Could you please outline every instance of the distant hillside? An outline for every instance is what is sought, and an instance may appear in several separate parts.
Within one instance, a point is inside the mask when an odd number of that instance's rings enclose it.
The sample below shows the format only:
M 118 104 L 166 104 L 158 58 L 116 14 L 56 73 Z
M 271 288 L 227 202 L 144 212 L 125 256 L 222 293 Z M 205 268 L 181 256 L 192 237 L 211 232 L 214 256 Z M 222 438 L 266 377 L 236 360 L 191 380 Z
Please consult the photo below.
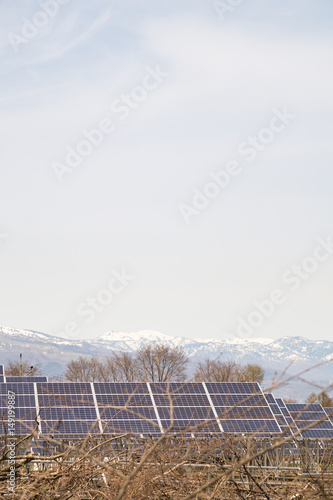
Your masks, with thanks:
M 38 332 L 4 327 L 0 327 L 0 363 L 6 364 L 8 360 L 19 359 L 19 352 L 32 364 L 37 363 L 42 365 L 43 372 L 50 377 L 61 375 L 70 360 L 79 356 L 107 356 L 113 351 L 122 351 L 133 352 L 147 344 L 163 343 L 173 347 L 182 347 L 190 360 L 189 368 L 191 373 L 196 362 L 207 358 L 225 360 L 234 360 L 242 364 L 255 363 L 262 365 L 265 370 L 265 383 L 266 387 L 279 377 L 288 366 L 287 373 L 283 375 L 284 379 L 320 364 L 322 365 L 303 374 L 302 378 L 309 381 L 309 385 L 298 379 L 289 383 L 287 387 L 282 387 L 273 392 L 278 395 L 294 397 L 298 399 L 304 399 L 311 391 L 318 391 L 317 385 L 325 387 L 333 383 L 333 341 L 311 340 L 300 337 L 285 337 L 275 340 L 265 338 L 257 339 L 241 339 L 237 338 L 230 340 L 206 339 L 190 339 L 183 337 L 171 337 L 155 331 L 142 331 L 129 333 L 109 331 L 93 340 L 70 340 Z

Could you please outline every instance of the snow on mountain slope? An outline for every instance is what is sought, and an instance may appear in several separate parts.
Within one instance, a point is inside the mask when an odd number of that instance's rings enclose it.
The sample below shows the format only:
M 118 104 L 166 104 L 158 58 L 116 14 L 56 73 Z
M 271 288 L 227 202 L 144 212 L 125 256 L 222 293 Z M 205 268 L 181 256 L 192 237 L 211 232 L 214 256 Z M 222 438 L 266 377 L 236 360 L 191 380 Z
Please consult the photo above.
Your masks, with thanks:
M 221 356 L 225 359 L 232 359 L 239 360 L 250 357 L 258 361 L 262 359 L 276 362 L 284 360 L 311 361 L 326 361 L 333 358 L 333 342 L 318 340 L 312 340 L 301 337 L 283 337 L 276 340 L 265 338 L 232 338 L 224 340 L 210 338 L 190 339 L 183 337 L 174 337 L 152 330 L 145 330 L 134 332 L 121 332 L 109 331 L 94 339 L 86 340 L 71 340 L 29 330 L 18 329 L 0 326 L 0 346 L 11 344 L 33 345 L 34 344 L 57 347 L 63 350 L 76 351 L 82 355 L 95 354 L 103 355 L 106 351 L 115 350 L 135 351 L 146 345 L 165 344 L 171 347 L 183 347 L 188 357 L 200 358 Z
M 293 380 L 286 389 L 281 388 L 277 394 L 283 397 L 288 396 L 304 399 L 313 389 L 313 383 L 319 387 L 326 387 L 333 382 L 333 373 L 332 367 L 333 355 L 333 342 L 321 340 L 312 340 L 300 337 L 283 337 L 275 340 L 264 338 L 231 338 L 223 340 L 211 338 L 190 339 L 183 337 L 174 337 L 150 330 L 146 330 L 135 332 L 119 332 L 109 331 L 94 339 L 86 340 L 66 339 L 39 332 L 0 326 L 0 364 L 7 364 L 8 360 L 19 360 L 19 353 L 23 353 L 23 357 L 33 364 L 37 363 L 41 365 L 43 373 L 49 376 L 58 376 L 64 373 L 66 366 L 72 359 L 76 359 L 80 356 L 108 356 L 114 351 L 122 351 L 133 352 L 146 345 L 165 344 L 171 347 L 182 347 L 189 360 L 189 377 L 197 362 L 206 358 L 235 361 L 243 364 L 250 363 L 258 363 L 265 369 L 265 385 L 270 386 L 271 382 L 281 376 L 285 377 L 307 370 L 303 378 L 308 378 L 310 386 L 304 383 L 301 387 L 298 379 Z M 321 363 L 325 363 L 314 369 L 311 368 Z M 287 367 L 288 375 L 282 375 Z
M 109 354 L 113 351 L 122 351 L 133 352 L 146 345 L 165 344 L 171 347 L 181 347 L 193 362 L 207 358 L 225 360 L 232 360 L 243 363 L 259 363 L 272 369 L 284 367 L 292 361 L 294 365 L 298 363 L 306 363 L 314 365 L 318 363 L 333 360 L 333 342 L 318 340 L 312 340 L 300 337 L 285 337 L 275 340 L 264 338 L 250 338 L 246 339 L 234 338 L 223 340 L 210 338 L 190 339 L 183 337 L 174 337 L 150 330 L 144 330 L 136 332 L 119 332 L 109 331 L 95 339 L 87 340 L 77 340 L 65 339 L 34 331 L 4 327 L 0 327 L 0 362 L 4 363 L 11 357 L 17 357 L 17 352 L 25 352 L 34 357 L 42 356 L 45 363 L 49 358 L 63 364 L 74 357 L 91 355 L 104 356 Z

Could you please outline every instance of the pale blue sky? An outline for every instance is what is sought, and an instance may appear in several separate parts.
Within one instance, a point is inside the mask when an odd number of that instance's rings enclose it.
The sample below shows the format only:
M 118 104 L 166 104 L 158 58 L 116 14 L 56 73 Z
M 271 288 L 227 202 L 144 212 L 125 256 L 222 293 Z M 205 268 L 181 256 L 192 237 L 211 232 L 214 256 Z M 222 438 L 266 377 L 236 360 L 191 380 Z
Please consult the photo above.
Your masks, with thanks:
M 109 330 L 132 331 L 151 329 L 175 336 L 223 338 L 237 334 L 237 324 L 255 310 L 254 302 L 266 299 L 276 287 L 282 290 L 286 300 L 249 335 L 276 338 L 285 335 L 332 339 L 333 319 L 332 296 L 333 256 L 322 262 L 294 293 L 283 279 L 284 273 L 313 254 L 318 238 L 333 237 L 332 217 L 333 35 L 333 4 L 328 0 L 246 0 L 219 17 L 213 1 L 195 0 L 142 1 L 70 0 L 64 3 L 26 0 L 21 6 L 9 0 L 0 3 L 1 168 L 0 229 L 0 324 L 65 336 L 68 323 L 76 323 L 72 338 L 93 338 Z M 203 192 L 212 172 L 222 171 L 230 160 L 236 160 L 243 170 L 201 212 L 186 223 L 179 206 L 192 204 L 194 187 Z M 114 129 L 73 171 L 62 174 L 60 183 L 54 170 L 55 162 L 65 164 L 67 148 L 76 148 L 85 137 L 82 131 L 94 129 L 105 119 L 112 121 Z M 295 116 L 250 163 L 237 147 L 267 127 L 277 109 Z M 164 75 L 136 106 L 123 121 L 112 105 L 141 86 L 149 71 Z M 78 314 L 78 308 L 88 310 L 87 299 L 96 297 L 109 302 L 105 291 L 114 272 L 124 269 L 133 278 L 117 295 L 107 304 L 98 304 L 93 319 Z M 27 21 L 45 26 L 32 28 Z

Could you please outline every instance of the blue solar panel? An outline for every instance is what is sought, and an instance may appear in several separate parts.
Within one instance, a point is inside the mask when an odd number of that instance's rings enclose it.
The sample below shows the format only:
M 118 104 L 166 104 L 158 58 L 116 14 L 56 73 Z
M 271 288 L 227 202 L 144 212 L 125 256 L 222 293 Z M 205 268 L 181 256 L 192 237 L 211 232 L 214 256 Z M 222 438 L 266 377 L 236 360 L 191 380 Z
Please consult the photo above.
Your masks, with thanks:
M 171 397 L 173 407 L 174 406 L 191 406 L 198 407 L 196 406 L 205 407 L 210 407 L 209 400 L 205 394 L 186 394 L 182 395 L 176 394 Z M 166 396 L 159 394 L 155 394 L 154 399 L 157 406 L 170 406 L 170 399 Z
M 265 392 L 264 396 L 265 394 L 266 399 L 269 404 L 276 404 L 276 402 L 274 396 L 272 394 L 268 393 L 266 394 Z
M 94 387 L 96 395 L 99 394 L 111 394 L 124 395 L 129 394 L 127 395 L 138 394 L 150 394 L 148 389 L 147 384 L 141 383 L 99 383 L 95 382 Z
M 6 380 L 7 383 L 12 382 L 21 382 L 19 383 L 26 382 L 32 383 L 41 382 L 46 382 L 48 381 L 47 377 L 31 376 L 21 376 L 23 377 L 15 376 L 8 376 L 7 375 Z
M 268 432 L 269 433 L 280 433 L 280 430 L 275 420 L 261 420 L 236 420 L 222 421 L 222 425 L 225 432 L 232 433 L 253 433 L 260 434 L 264 433 L 266 436 Z
M 223 419 L 264 419 L 262 418 L 270 419 L 274 419 L 274 416 L 268 407 L 229 407 L 231 408 L 225 407 L 219 407 L 215 406 L 217 412 L 220 420 Z
M 290 415 L 289 414 L 286 408 L 280 408 L 278 401 L 272 394 L 265 394 L 266 399 L 269 403 L 270 408 L 275 417 L 276 420 L 285 436 L 288 436 L 292 435 L 292 428 L 289 428 L 289 425 L 283 413 L 284 409 L 288 415 Z M 284 404 L 281 399 L 280 401 L 280 405 L 284 407 Z
M 148 434 L 161 435 L 160 429 L 157 422 L 153 423 L 138 419 L 134 420 L 122 420 L 112 419 L 110 422 L 102 422 L 103 432 L 107 434 L 131 433 L 140 434 Z
M 36 414 L 36 410 L 33 384 L 25 383 L 2 383 L 0 386 L 0 404 L 1 420 L 2 420 L 0 434 L 16 435 L 29 434 L 37 427 L 37 423 L 35 422 Z
M 333 430 L 322 430 L 320 429 L 316 430 L 310 429 L 302 432 L 302 436 L 303 438 L 320 439 L 333 439 Z
M 211 395 L 218 394 L 240 394 L 249 395 L 258 393 L 262 396 L 262 393 L 258 383 L 252 382 L 236 382 L 238 383 L 230 382 L 220 382 L 218 383 L 206 383 L 207 389 Z
M 126 409 L 122 408 L 102 407 L 99 408 L 100 417 L 105 420 L 114 418 L 123 419 L 136 419 L 134 418 L 139 417 L 156 420 L 156 416 L 155 411 L 153 407 L 136 407 L 127 407 Z
M 158 394 L 160 393 L 176 395 L 185 394 L 206 394 L 202 383 L 190 383 L 172 382 L 168 384 L 166 383 L 150 383 L 151 390 L 153 394 Z
M 252 383 L 206 383 L 206 387 L 209 392 L 220 422 L 224 432 L 231 433 L 258 433 L 265 436 L 282 432 L 269 405 L 258 384 Z
M 65 395 L 57 395 L 39 396 L 39 407 L 60 406 L 66 406 L 70 407 L 75 406 L 93 406 L 94 402 L 92 396 L 86 395 L 82 396 L 78 395 Z
M 16 380 L 5 384 L 0 382 L 0 408 L 5 421 L 2 433 L 6 432 L 8 403 L 8 390 L 14 393 L 17 410 L 16 418 L 23 421 L 17 424 L 17 432 L 27 433 L 36 427 L 36 403 L 40 410 L 41 431 L 47 435 L 66 439 L 70 437 L 83 438 L 87 434 L 99 434 L 102 427 L 107 434 L 129 433 L 160 435 L 163 429 L 168 429 L 173 421 L 171 433 L 207 435 L 229 433 L 253 434 L 261 436 L 269 436 L 287 429 L 289 425 L 295 429 L 294 417 L 303 437 L 327 438 L 333 434 L 333 427 L 327 416 L 323 423 L 319 422 L 325 414 L 320 404 L 285 405 L 282 400 L 268 393 L 265 398 L 257 383 L 173 383 L 169 384 L 149 383 L 102 383 L 42 382 L 32 383 L 33 379 L 29 377 L 29 382 Z M 303 430 L 311 423 L 315 425 L 311 429 Z
M 35 399 L 34 395 L 29 394 L 31 395 L 16 395 L 15 398 L 15 408 L 24 407 L 35 407 Z M 1 396 L 0 394 L 0 408 L 4 409 L 8 407 L 8 399 L 7 395 L 2 394 Z
M 110 394 L 96 394 L 96 398 L 98 403 L 99 404 L 107 406 L 113 406 L 121 408 L 127 406 L 152 406 L 153 404 L 151 399 L 149 395 L 141 394 L 128 395 Z
M 37 383 L 38 399 L 40 409 L 41 429 L 42 433 L 56 437 L 70 436 L 83 437 L 92 433 L 96 434 L 100 433 L 92 391 L 90 383 L 60 383 Z
M 72 406 L 70 407 L 66 406 L 62 407 L 58 406 L 47 408 L 41 408 L 40 412 L 40 416 L 42 420 L 59 420 L 57 419 L 66 420 L 96 420 L 97 418 L 96 410 L 94 406 L 84 407 L 81 406 L 77 407 Z
M 42 421 L 41 425 L 41 429 L 43 434 L 50 434 L 56 437 L 61 437 L 62 434 L 69 434 L 73 435 L 78 434 L 84 436 L 91 434 L 99 434 L 100 432 L 96 422 L 71 420 L 72 421 L 61 420 L 56 421 Z
M 252 396 L 235 394 L 216 394 L 211 396 L 212 402 L 213 400 L 214 405 L 219 406 L 247 406 L 245 407 L 252 406 L 263 406 L 267 407 L 268 405 L 263 395 L 256 395 Z
M 79 382 L 75 383 L 71 382 L 66 383 L 54 382 L 50 382 L 46 383 L 37 383 L 37 389 L 39 394 L 59 394 L 63 395 L 67 394 L 71 395 L 82 394 L 80 395 L 87 394 L 92 394 L 90 383 Z
M 169 420 L 171 417 L 171 411 L 174 419 L 200 420 L 204 421 L 208 419 L 215 419 L 215 416 L 211 408 L 212 407 L 175 407 L 171 408 L 166 406 L 167 407 L 158 407 L 158 412 L 161 419 L 165 419 Z
M 328 407 L 324 408 L 324 409 L 326 413 L 330 419 L 331 422 L 333 422 L 333 407 Z
M 311 404 L 285 404 L 297 428 L 302 431 L 301 433 L 302 437 L 306 438 L 329 439 L 333 438 L 333 425 L 321 405 L 317 403 Z
M 9 425 L 8 421 L 2 421 L 1 423 L 0 432 L 1 434 L 19 436 L 31 434 L 37 427 L 38 429 L 37 423 L 33 420 L 26 420 L 22 421 L 15 421 L 15 426 L 13 427 Z
M 7 395 L 9 391 L 15 394 L 15 395 L 24 394 L 34 394 L 34 387 L 33 383 L 2 383 L 4 384 L 0 384 L 0 397 L 3 395 Z
M 103 432 L 108 434 L 127 433 L 125 432 L 140 434 L 161 434 L 153 403 L 149 393 L 148 385 L 143 383 L 94 383 L 94 388 Z
M 172 420 L 163 420 L 162 423 L 164 429 L 166 430 L 171 427 L 171 433 L 175 433 L 184 432 L 192 434 L 196 434 L 199 432 L 204 433 L 202 432 L 208 433 L 221 434 L 221 431 L 217 424 L 215 420 L 211 422 L 207 422 L 202 420 L 198 420 L 192 419 L 193 420 L 183 419 L 176 419 Z
M 301 403 L 303 404 L 295 403 L 288 403 L 285 405 L 290 413 L 301 413 L 305 411 L 314 411 L 322 413 L 323 411 L 322 407 L 320 404 L 316 403 L 310 403 L 312 404 L 306 403 Z

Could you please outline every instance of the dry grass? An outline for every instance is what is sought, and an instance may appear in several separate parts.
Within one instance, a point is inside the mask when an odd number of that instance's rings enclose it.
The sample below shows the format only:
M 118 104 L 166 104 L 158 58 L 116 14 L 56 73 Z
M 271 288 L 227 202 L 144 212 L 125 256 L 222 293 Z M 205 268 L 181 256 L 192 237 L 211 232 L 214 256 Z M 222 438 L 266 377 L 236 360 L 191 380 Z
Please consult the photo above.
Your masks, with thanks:
M 117 438 L 94 440 L 89 439 L 78 442 L 73 446 L 67 445 L 63 451 L 56 451 L 61 443 L 48 441 L 50 456 L 34 458 L 22 455 L 16 457 L 16 492 L 8 491 L 8 448 L 2 449 L 0 493 L 1 497 L 26 500 L 35 499 L 49 500 L 59 498 L 63 500 L 102 499 L 128 500 L 165 499 L 296 499 L 333 498 L 332 474 L 326 475 L 329 471 L 333 473 L 332 452 L 333 443 L 327 443 L 327 450 L 321 450 L 320 465 L 314 461 L 309 469 L 308 460 L 313 458 L 313 450 L 309 449 L 306 461 L 310 475 L 303 475 L 305 461 L 303 456 L 282 454 L 282 438 L 274 440 L 227 438 L 198 439 L 164 436 L 155 440 L 137 440 L 127 434 Z M 17 449 L 23 449 L 29 442 L 31 435 L 20 442 Z

